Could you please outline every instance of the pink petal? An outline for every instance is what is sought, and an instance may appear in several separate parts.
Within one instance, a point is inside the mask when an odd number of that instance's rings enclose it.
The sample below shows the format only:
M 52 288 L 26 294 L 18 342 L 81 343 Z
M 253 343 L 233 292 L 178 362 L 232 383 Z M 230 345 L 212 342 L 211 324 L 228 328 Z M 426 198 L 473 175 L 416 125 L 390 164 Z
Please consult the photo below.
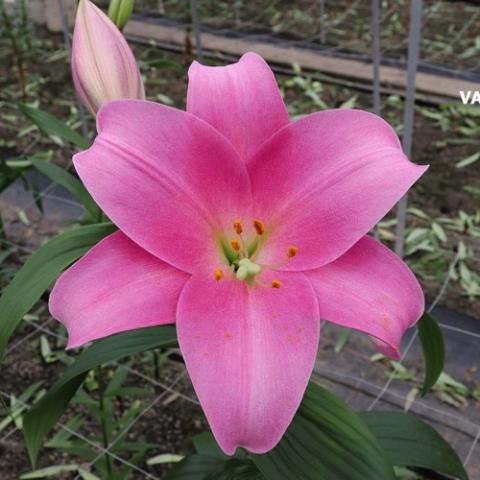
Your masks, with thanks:
M 93 197 L 112 220 L 127 235 L 146 250 L 182 270 L 191 271 L 204 262 L 219 258 L 216 235 L 220 229 L 229 228 L 236 218 L 243 218 L 250 207 L 251 197 L 248 175 L 244 164 L 227 140 L 206 123 L 190 114 L 155 103 L 131 100 L 112 102 L 101 109 L 97 119 L 99 134 L 90 149 L 75 156 L 74 161 L 78 173 Z
M 175 322 L 176 307 L 180 293 L 189 276 L 162 262 L 139 247 L 121 232 L 117 232 L 102 240 L 83 257 L 59 277 L 50 295 L 49 308 L 52 316 L 63 323 L 67 329 L 69 337 L 68 348 L 78 347 L 92 340 L 123 331 Z
M 314 292 L 303 274 L 280 272 L 278 278 L 283 284 L 282 288 L 248 287 L 245 283 L 226 278 L 216 283 L 212 276 L 194 275 L 185 286 L 180 298 L 177 314 L 177 331 L 181 350 L 192 381 L 215 437 L 226 454 L 233 454 L 238 446 L 256 453 L 263 453 L 273 448 L 281 438 L 292 419 L 301 401 L 315 361 L 319 337 L 319 314 Z
M 289 123 L 288 113 L 282 99 L 272 71 L 264 60 L 254 52 L 243 55 L 239 62 L 231 65 L 220 67 L 210 67 L 194 62 L 189 70 L 189 81 L 187 101 L 187 111 L 205 120 L 222 133 L 231 141 L 243 159 L 249 158 L 262 143 L 278 130 Z
M 428 167 L 411 164 L 403 153 L 396 135 L 392 128 L 380 118 L 367 112 L 352 110 L 331 110 L 310 115 L 281 130 L 262 146 L 248 164 L 251 176 L 256 216 L 266 223 L 269 238 L 258 259 L 259 262 L 274 263 L 284 259 L 289 245 L 298 246 L 298 255 L 283 268 L 293 270 L 316 268 L 331 262 L 347 250 L 363 236 L 385 215 Z
M 318 296 L 321 307 L 322 318 L 345 327 L 356 329 L 376 337 L 378 346 L 384 354 L 398 359 L 401 340 L 406 329 L 414 325 L 424 312 L 424 296 L 418 281 L 405 263 L 389 249 L 367 235 L 339 258 L 333 262 L 307 274 Z
M 76 91 L 84 104 L 94 115 L 101 105 L 111 100 L 130 98 L 145 99 L 143 82 L 133 54 L 122 34 L 113 22 L 97 7 L 90 0 L 81 0 L 78 7 L 72 45 L 72 73 Z

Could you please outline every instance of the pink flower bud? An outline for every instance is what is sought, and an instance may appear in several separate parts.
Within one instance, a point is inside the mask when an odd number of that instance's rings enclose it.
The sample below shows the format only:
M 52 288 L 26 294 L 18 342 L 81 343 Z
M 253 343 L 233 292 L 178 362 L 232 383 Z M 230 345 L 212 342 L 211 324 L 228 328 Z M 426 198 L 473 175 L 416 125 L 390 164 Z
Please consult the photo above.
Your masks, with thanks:
M 73 38 L 72 55 L 72 74 L 76 90 L 81 100 L 91 113 L 95 115 L 100 106 L 109 101 L 119 99 L 145 99 L 143 82 L 134 56 L 122 34 L 111 20 L 89 0 L 80 0 L 77 13 Z

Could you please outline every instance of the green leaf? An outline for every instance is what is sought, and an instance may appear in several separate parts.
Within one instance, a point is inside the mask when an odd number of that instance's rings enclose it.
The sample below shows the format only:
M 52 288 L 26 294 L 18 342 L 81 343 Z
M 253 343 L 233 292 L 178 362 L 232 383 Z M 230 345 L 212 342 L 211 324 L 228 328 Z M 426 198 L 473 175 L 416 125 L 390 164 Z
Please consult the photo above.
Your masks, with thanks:
M 20 476 L 21 480 L 37 479 L 41 479 L 47 477 L 53 476 L 57 476 L 63 473 L 70 472 L 78 470 L 78 465 L 74 464 L 69 465 L 60 465 L 52 466 L 24 474 Z
M 463 168 L 467 166 L 472 164 L 480 159 L 480 152 L 478 152 L 465 158 L 456 163 L 456 168 Z
M 34 158 L 31 160 L 31 164 L 39 171 L 48 178 L 66 189 L 79 201 L 83 204 L 92 217 L 94 219 L 98 219 L 101 213 L 100 209 L 81 182 L 73 175 L 64 169 L 54 164 Z
M 183 460 L 184 456 L 181 455 L 165 453 L 166 454 L 160 454 L 150 458 L 146 461 L 147 465 L 154 465 L 170 463 L 177 463 Z
M 192 440 L 194 444 L 196 450 L 198 454 L 204 455 L 211 456 L 225 460 L 229 458 L 220 448 L 212 434 L 208 432 L 205 432 L 195 436 Z
M 222 470 L 225 461 L 214 457 L 197 454 L 194 454 L 186 457 L 169 471 L 165 477 L 165 480 L 201 480 L 212 479 L 211 475 L 217 473 Z
M 343 401 L 315 383 L 310 382 L 301 405 L 289 428 L 280 443 L 271 451 L 263 455 L 252 455 L 253 461 L 268 480 L 290 480 L 298 477 L 304 480 L 317 480 L 322 478 L 330 480 L 394 480 L 393 467 L 388 461 L 383 450 L 360 416 L 348 407 Z
M 100 477 L 97 476 L 88 471 L 85 470 L 81 468 L 79 468 L 78 471 L 79 476 L 83 479 L 81 480 L 101 480 Z
M 429 313 L 425 312 L 417 324 L 418 332 L 422 347 L 425 365 L 425 377 L 422 389 L 422 395 L 425 395 L 434 386 L 443 370 L 445 358 L 445 349 L 442 331 L 435 320 Z
M 250 459 L 232 457 L 234 458 L 221 459 L 212 456 L 195 454 L 189 456 L 174 466 L 166 476 L 164 480 L 262 480 L 266 479 L 259 471 Z
M 334 348 L 335 353 L 340 353 L 348 342 L 352 332 L 349 328 L 343 328 L 340 330 L 340 334 Z
M 101 239 L 114 231 L 115 227 L 111 224 L 104 223 L 81 227 L 70 230 L 50 240 L 31 255 L 23 266 L 17 273 L 0 298 L 0 358 L 2 357 L 6 346 L 11 335 L 24 316 L 34 305 L 62 271 L 81 256 Z
M 85 149 L 89 147 L 89 143 L 79 133 L 72 129 L 61 120 L 51 114 L 24 104 L 20 104 L 19 108 L 40 130 L 40 131 L 46 135 L 55 135 L 75 145 L 81 149 Z
M 95 342 L 78 356 L 74 362 L 67 368 L 62 376 L 30 411 L 25 415 L 23 431 L 27 448 L 33 465 L 35 464 L 43 439 L 60 418 L 90 370 L 105 363 L 149 349 L 161 347 L 165 348 L 177 346 L 176 330 L 172 324 L 163 326 L 133 330 L 108 337 Z
M 447 237 L 445 232 L 441 225 L 435 222 L 433 222 L 431 226 L 434 233 L 441 242 L 443 243 L 447 242 Z
M 399 467 L 414 467 L 423 468 L 464 480 L 468 480 L 468 476 L 462 465 L 462 463 L 453 449 L 434 429 L 411 414 L 402 412 L 384 412 L 374 411 L 361 413 L 361 416 L 382 446 L 392 464 Z
M 150 60 L 146 62 L 145 63 L 150 67 L 162 69 L 180 69 L 181 65 L 177 62 L 167 59 L 163 59 L 159 58 L 161 59 L 156 59 Z

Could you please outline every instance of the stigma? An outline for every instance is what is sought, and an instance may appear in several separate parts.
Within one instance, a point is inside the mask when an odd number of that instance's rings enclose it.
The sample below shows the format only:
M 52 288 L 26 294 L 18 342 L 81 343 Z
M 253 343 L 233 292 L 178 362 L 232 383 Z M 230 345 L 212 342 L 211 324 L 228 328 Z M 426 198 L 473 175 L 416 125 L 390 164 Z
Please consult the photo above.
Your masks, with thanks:
M 248 258 L 242 258 L 238 263 L 238 268 L 236 271 L 236 277 L 238 280 L 245 281 L 252 279 L 258 274 L 259 274 L 261 270 L 261 266 L 253 262 Z

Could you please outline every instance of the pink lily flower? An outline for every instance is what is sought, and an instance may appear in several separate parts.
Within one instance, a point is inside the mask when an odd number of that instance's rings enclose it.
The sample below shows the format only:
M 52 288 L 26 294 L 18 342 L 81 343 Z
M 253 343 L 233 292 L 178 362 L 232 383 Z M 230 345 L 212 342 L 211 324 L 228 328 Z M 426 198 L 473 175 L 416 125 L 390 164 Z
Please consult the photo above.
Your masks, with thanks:
M 76 90 L 83 104 L 94 116 L 101 105 L 111 100 L 128 99 L 145 99 L 143 82 L 134 56 L 122 34 L 114 23 L 97 7 L 89 0 L 80 0 L 78 7 L 75 24 L 72 47 L 72 74 Z
M 207 67 L 194 63 L 189 72 L 187 112 L 145 101 L 114 101 L 103 107 L 97 116 L 98 136 L 90 149 L 74 156 L 75 166 L 87 189 L 120 230 L 102 241 L 59 278 L 50 297 L 50 312 L 68 328 L 70 348 L 121 331 L 175 322 L 181 350 L 196 392 L 220 447 L 230 455 L 240 446 L 258 454 L 269 451 L 279 442 L 300 404 L 317 355 L 320 318 L 373 335 L 383 352 L 397 359 L 403 332 L 417 321 L 425 308 L 421 288 L 409 268 L 390 250 L 366 235 L 428 167 L 412 165 L 403 153 L 394 130 L 378 116 L 360 110 L 333 110 L 316 113 L 291 123 L 271 71 L 260 56 L 248 52 L 238 63 L 224 67 Z

